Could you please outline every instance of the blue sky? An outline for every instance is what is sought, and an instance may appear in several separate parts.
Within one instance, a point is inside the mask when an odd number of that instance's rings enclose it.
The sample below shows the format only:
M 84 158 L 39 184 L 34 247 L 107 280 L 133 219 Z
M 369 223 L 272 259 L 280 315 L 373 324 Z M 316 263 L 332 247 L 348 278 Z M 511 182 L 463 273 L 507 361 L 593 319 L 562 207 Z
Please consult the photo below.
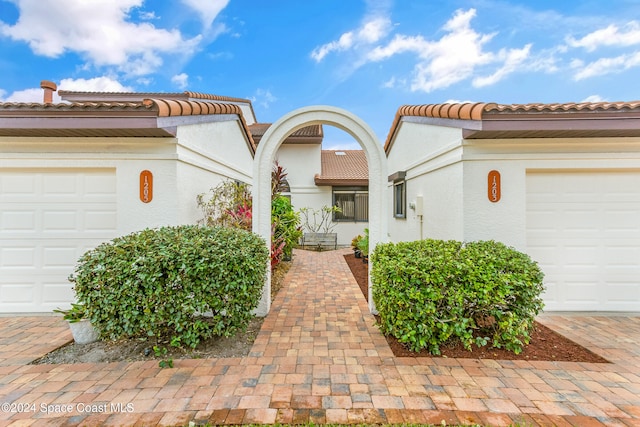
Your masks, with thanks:
M 606 101 L 640 100 L 640 0 L 517 1 L 495 0 L 273 0 L 0 0 L 0 102 L 40 102 L 43 96 L 38 83 L 44 79 L 55 81 L 60 89 L 88 91 L 201 92 L 251 99 L 259 122 L 273 122 L 291 110 L 308 105 L 331 105 L 347 109 L 369 124 L 383 143 L 398 108 L 402 105 L 468 101 L 508 103 Z M 327 132 L 325 148 L 348 147 L 354 142 L 342 132 Z

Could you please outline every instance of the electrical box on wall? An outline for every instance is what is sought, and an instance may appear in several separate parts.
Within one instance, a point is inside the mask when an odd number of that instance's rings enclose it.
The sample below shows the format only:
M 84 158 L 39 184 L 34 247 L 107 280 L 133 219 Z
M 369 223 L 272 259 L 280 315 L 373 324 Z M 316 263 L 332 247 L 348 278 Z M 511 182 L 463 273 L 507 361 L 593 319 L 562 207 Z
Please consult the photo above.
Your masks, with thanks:
M 418 196 L 416 197 L 415 206 L 415 211 L 416 215 L 421 216 L 423 215 L 423 196 Z

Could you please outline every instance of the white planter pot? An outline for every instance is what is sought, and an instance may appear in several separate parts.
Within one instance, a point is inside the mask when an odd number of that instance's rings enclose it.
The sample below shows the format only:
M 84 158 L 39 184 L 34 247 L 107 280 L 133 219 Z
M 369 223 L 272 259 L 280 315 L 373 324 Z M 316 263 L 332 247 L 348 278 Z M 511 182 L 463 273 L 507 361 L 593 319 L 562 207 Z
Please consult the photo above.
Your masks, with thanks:
M 74 340 L 77 344 L 86 344 L 97 341 L 99 337 L 99 333 L 97 329 L 93 326 L 89 320 L 82 320 L 75 322 L 69 322 L 69 326 Z

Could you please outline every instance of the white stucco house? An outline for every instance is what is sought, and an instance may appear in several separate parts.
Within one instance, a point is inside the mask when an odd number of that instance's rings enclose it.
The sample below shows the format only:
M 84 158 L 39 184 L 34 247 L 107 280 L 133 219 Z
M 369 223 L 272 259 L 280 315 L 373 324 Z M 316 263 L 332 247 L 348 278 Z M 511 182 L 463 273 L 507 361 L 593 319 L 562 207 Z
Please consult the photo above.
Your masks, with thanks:
M 256 197 L 256 186 L 268 190 L 271 161 L 276 160 L 287 170 L 291 201 L 296 209 L 338 205 L 343 211 L 333 219 L 340 247 L 369 227 L 374 241 L 408 241 L 423 238 L 502 241 L 528 254 L 540 264 L 546 276 L 545 309 L 559 311 L 640 311 L 640 102 L 609 103 L 501 105 L 480 103 L 400 106 L 383 148 L 367 124 L 346 111 L 326 106 L 308 107 L 289 113 L 272 125 L 257 122 L 250 100 L 190 92 L 176 93 L 98 93 L 59 91 L 63 103 L 52 103 L 53 82 L 43 81 L 44 103 L 0 103 L 0 313 L 45 312 L 68 305 L 74 296 L 67 278 L 81 253 L 105 240 L 148 227 L 194 223 L 202 217 L 194 199 L 226 179 L 254 184 L 254 230 L 265 236 L 269 234 L 269 195 Z M 322 150 L 323 124 L 336 126 L 352 135 L 365 150 Z M 270 306 L 268 281 L 259 310 L 266 315 Z
M 224 180 L 252 183 L 254 157 L 257 145 L 270 124 L 258 124 L 250 100 L 191 92 L 175 93 L 106 93 L 59 91 L 62 103 L 52 103 L 55 83 L 43 81 L 44 103 L 0 103 L 0 313 L 19 312 L 48 312 L 73 302 L 73 292 L 67 279 L 81 253 L 111 238 L 149 227 L 195 223 L 203 216 L 196 203 L 196 195 L 206 192 Z M 323 134 L 321 125 L 312 125 L 293 132 L 279 149 L 277 159 L 287 169 L 292 201 L 296 208 L 331 206 L 339 190 L 352 195 L 366 193 L 368 171 L 365 157 L 356 150 L 340 157 L 348 160 L 343 174 L 335 174 L 335 163 L 330 161 L 328 170 L 324 157 L 339 155 L 321 150 Z M 346 245 L 366 227 L 366 217 L 352 218 L 335 218 L 340 245 Z
M 473 104 L 445 104 L 405 106 L 399 108 L 384 147 L 388 157 L 388 198 L 391 202 L 388 227 L 390 240 L 397 241 L 425 238 L 454 239 L 462 241 L 499 240 L 526 253 L 539 263 L 545 274 L 545 310 L 580 311 L 640 311 L 640 102 L 622 103 L 597 102 L 577 104 L 527 104 L 523 105 Z
M 0 312 L 49 312 L 57 307 L 63 307 L 73 300 L 73 293 L 67 278 L 80 255 L 86 250 L 114 237 L 149 227 L 194 223 L 201 215 L 194 197 L 225 179 L 251 182 L 255 146 L 248 128 L 255 121 L 249 101 L 187 92 L 180 94 L 96 94 L 61 92 L 64 103 L 0 103 Z

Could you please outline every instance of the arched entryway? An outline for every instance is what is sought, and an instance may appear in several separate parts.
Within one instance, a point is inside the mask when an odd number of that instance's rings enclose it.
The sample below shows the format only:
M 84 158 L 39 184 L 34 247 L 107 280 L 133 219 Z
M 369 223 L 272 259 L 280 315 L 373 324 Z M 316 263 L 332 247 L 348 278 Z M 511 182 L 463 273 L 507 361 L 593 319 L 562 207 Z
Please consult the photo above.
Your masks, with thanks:
M 369 169 L 369 245 L 374 248 L 377 243 L 387 240 L 387 224 L 384 212 L 387 206 L 385 202 L 386 198 L 387 171 L 386 158 L 383 148 L 371 128 L 362 120 L 346 110 L 329 106 L 309 106 L 290 112 L 273 124 L 264 135 L 261 140 L 255 155 L 253 173 L 253 231 L 269 242 L 271 237 L 271 173 L 277 150 L 286 138 L 293 132 L 308 125 L 323 124 L 334 126 L 348 133 L 358 142 L 365 152 Z M 263 292 L 261 300 L 256 312 L 257 316 L 266 316 L 271 307 L 271 278 L 269 273 Z M 369 286 L 369 309 L 375 311 L 371 294 L 371 286 Z

